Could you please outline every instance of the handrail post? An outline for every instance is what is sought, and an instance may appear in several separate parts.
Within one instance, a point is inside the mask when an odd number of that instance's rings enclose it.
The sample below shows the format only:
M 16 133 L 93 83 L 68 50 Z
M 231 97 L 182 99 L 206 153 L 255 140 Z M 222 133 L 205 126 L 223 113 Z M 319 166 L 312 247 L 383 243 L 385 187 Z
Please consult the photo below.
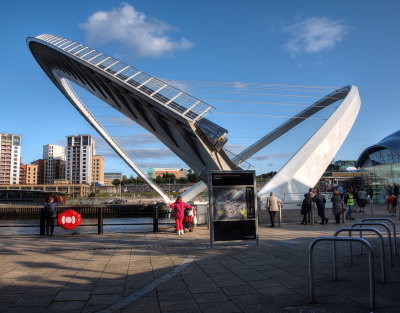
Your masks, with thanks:
M 279 219 L 278 224 L 280 228 L 281 226 L 282 212 L 282 204 L 280 204 L 279 207 Z
M 40 234 L 41 236 L 45 236 L 45 214 L 44 209 L 41 209 L 40 214 Z
M 98 209 L 98 234 L 103 234 L 103 209 L 104 208 L 100 207 Z
M 391 232 L 388 226 L 384 223 L 376 223 L 372 222 L 368 223 L 364 222 L 358 222 L 353 224 L 349 227 L 362 226 L 381 226 L 385 228 L 387 232 L 388 236 L 389 255 L 389 259 L 391 267 L 393 267 L 392 247 Z
M 351 267 L 353 265 L 353 261 L 352 256 L 353 255 L 352 250 L 352 241 L 349 241 L 349 259 Z M 349 237 L 353 237 L 351 235 L 351 231 L 349 231 Z
M 156 205 L 153 209 L 153 232 L 157 232 L 159 231 L 158 218 L 158 206 Z
M 374 218 L 373 203 L 373 199 L 371 196 L 370 200 L 370 204 L 371 214 L 371 218 Z

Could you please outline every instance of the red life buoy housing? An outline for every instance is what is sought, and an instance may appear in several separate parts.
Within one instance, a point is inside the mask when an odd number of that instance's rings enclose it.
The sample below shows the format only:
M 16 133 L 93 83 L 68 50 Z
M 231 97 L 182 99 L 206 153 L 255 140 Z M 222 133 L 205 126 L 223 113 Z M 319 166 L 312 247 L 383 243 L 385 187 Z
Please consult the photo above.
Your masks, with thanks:
M 71 209 L 68 209 L 58 214 L 57 221 L 58 226 L 59 226 L 67 230 L 71 230 L 75 228 L 80 225 L 81 225 L 82 219 L 80 214 L 75 211 Z

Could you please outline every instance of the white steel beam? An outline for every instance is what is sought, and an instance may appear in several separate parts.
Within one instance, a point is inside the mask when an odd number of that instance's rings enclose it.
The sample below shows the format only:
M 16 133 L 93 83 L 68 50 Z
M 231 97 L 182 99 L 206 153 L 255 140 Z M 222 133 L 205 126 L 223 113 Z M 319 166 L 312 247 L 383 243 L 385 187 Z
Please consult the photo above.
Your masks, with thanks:
M 74 90 L 66 78 L 64 78 L 55 71 L 54 72 L 55 76 L 58 78 L 62 86 L 67 94 L 69 99 L 74 106 L 79 112 L 103 138 L 121 158 L 125 161 L 127 165 L 149 185 L 167 204 L 171 202 L 169 198 L 157 185 L 152 182 L 130 158 L 127 154 L 118 144 L 106 131 L 102 126 L 95 118 L 89 110 L 79 98 L 76 94 Z

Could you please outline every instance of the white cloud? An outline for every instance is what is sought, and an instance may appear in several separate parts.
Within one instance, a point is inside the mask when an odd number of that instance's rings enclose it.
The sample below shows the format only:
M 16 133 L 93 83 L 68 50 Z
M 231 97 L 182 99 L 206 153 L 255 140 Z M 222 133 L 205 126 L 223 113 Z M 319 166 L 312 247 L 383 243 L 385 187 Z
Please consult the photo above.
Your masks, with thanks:
M 110 11 L 98 11 L 89 16 L 86 22 L 80 25 L 86 32 L 87 37 L 90 42 L 101 44 L 106 44 L 112 42 L 120 43 L 129 48 L 138 56 L 160 57 L 178 50 L 189 49 L 194 45 L 191 42 L 184 38 L 175 41 L 168 36 L 167 33 L 176 30 L 172 26 L 162 21 L 154 19 L 150 19 L 142 12 L 138 11 L 132 6 L 123 2 L 119 8 L 114 8 Z
M 325 17 L 311 17 L 289 26 L 283 29 L 285 32 L 289 33 L 289 40 L 284 46 L 291 54 L 296 55 L 303 53 L 317 53 L 327 49 L 331 49 L 339 42 L 343 40 L 344 36 L 348 33 L 349 29 L 341 20 L 335 20 Z
M 263 155 L 251 157 L 251 159 L 256 160 L 264 160 L 281 159 L 285 159 L 290 157 L 294 154 L 292 153 L 279 153 L 277 154 Z

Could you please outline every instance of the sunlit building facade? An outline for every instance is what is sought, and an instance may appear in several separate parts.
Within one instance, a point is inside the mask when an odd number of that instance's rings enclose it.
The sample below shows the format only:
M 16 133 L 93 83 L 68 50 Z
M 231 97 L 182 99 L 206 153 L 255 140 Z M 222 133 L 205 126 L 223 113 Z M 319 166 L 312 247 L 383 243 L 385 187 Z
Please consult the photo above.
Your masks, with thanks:
M 21 136 L 12 134 L 0 133 L 0 185 L 9 184 L 19 184 L 20 174 L 20 168 L 21 146 Z

